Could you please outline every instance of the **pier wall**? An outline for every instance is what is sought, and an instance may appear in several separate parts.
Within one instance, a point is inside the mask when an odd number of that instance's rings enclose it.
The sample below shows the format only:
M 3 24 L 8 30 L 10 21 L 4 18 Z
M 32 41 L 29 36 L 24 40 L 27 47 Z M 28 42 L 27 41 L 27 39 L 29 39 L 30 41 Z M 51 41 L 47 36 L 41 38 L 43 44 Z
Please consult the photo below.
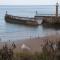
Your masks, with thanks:
M 36 19 L 42 19 L 43 21 L 43 23 L 53 24 L 58 23 L 60 23 L 60 16 L 56 17 L 57 16 L 35 16 Z
M 51 16 L 49 17 L 43 17 L 44 24 L 45 23 L 55 24 L 56 22 L 56 24 L 59 23 L 60 23 L 60 17 Z

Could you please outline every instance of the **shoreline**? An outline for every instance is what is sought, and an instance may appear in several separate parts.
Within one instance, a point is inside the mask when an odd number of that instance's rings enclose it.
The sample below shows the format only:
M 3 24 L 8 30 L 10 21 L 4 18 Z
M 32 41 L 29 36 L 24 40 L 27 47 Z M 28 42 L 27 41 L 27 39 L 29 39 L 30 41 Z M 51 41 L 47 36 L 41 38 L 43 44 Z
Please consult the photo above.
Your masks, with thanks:
M 16 49 L 15 47 L 14 52 L 18 52 L 22 51 L 21 47 L 24 43 L 27 47 L 29 47 L 31 52 L 41 52 L 42 51 L 42 47 L 45 43 L 46 41 L 50 41 L 54 43 L 58 42 L 59 40 L 60 42 L 60 34 L 56 34 L 58 35 L 53 35 L 49 36 L 41 37 L 34 38 L 21 40 L 14 41 L 12 42 L 13 41 L 4 42 L 0 42 L 0 50 L 3 46 L 3 45 L 7 44 L 9 49 L 11 46 L 12 48 L 12 43 L 14 42 L 16 46 Z

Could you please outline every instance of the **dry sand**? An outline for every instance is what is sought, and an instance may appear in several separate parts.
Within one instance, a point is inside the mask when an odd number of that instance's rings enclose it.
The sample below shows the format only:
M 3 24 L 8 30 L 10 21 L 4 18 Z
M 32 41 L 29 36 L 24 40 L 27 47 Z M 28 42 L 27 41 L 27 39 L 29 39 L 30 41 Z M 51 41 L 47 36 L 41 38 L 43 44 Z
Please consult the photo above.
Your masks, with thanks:
M 37 52 L 42 51 L 42 47 L 48 39 L 48 42 L 50 40 L 52 42 L 57 43 L 55 42 L 60 41 L 60 34 L 56 35 L 54 35 L 42 37 L 33 38 L 29 39 L 22 40 L 20 41 L 21 40 L 14 41 L 14 42 L 16 46 L 17 47 L 13 50 L 18 52 L 22 51 L 21 46 L 24 44 L 29 47 L 31 52 Z M 0 48 L 6 43 L 7 43 L 9 48 L 11 47 L 12 49 L 12 44 L 11 46 L 12 42 L 0 42 Z

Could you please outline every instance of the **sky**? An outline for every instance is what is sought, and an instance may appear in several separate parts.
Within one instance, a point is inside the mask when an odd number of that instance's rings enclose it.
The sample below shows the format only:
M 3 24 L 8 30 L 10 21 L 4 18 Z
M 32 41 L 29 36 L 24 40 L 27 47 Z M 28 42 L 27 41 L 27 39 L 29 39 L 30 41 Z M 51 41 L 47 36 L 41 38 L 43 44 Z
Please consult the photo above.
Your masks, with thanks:
M 60 3 L 60 0 L 0 0 L 0 5 L 55 5 L 57 1 Z

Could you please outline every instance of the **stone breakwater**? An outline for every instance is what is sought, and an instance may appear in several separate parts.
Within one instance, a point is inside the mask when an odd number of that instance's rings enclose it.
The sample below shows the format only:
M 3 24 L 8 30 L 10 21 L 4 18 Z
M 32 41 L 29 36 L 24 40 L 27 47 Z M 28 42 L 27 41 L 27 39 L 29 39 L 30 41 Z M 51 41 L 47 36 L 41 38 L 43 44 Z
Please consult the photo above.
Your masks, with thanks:
M 48 24 L 60 24 L 60 15 L 59 17 L 53 16 L 45 16 L 47 17 L 43 17 L 43 23 Z
M 57 16 L 35 16 L 36 19 L 38 19 L 42 20 L 42 23 L 45 24 L 60 24 L 60 16 L 56 17 Z

